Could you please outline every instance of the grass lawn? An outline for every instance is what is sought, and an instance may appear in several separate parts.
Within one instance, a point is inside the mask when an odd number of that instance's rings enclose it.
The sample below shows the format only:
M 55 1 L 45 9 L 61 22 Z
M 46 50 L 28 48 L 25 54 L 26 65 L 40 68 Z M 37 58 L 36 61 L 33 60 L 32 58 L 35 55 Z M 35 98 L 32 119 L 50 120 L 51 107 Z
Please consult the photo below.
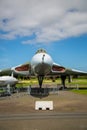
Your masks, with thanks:
M 78 88 L 87 88 L 87 79 L 82 79 L 78 78 L 76 79 L 72 79 L 72 82 L 70 83 L 68 83 L 68 79 L 66 79 L 66 85 L 67 87 L 71 87 L 76 88 L 78 85 Z M 30 80 L 21 80 L 19 84 L 15 85 L 18 87 L 24 87 L 29 86 L 32 85 L 30 86 L 34 85 L 38 85 L 38 80 L 36 79 L 32 79 Z M 56 85 L 58 84 L 61 85 L 61 79 L 60 78 L 54 81 L 56 82 L 53 82 L 50 78 L 49 80 L 45 79 L 43 80 L 43 84 L 48 84 L 51 85 L 49 84 L 53 85 L 51 84 Z
M 77 90 L 74 89 L 70 91 L 80 94 L 83 94 L 87 95 L 87 90 L 86 89 L 84 90 Z
M 5 90 L 0 89 L 0 93 L 1 93 L 5 92 Z

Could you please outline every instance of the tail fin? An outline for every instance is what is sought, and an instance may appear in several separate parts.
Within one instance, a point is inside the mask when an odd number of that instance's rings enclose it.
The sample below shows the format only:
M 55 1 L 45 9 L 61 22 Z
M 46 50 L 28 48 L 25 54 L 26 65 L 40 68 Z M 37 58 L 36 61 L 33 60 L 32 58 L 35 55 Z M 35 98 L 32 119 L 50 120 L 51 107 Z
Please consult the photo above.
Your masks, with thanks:
M 14 77 L 14 74 L 12 70 L 11 77 Z

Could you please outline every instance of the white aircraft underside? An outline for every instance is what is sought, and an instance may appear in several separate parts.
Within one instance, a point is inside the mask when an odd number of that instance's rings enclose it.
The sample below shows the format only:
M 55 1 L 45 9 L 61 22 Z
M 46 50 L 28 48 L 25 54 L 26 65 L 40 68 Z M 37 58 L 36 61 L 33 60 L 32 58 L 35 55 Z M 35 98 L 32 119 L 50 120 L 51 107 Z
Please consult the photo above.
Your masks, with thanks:
M 0 79 L 0 86 L 7 86 L 9 83 L 9 85 L 13 85 L 17 83 L 19 81 L 17 79 L 11 76 L 1 76 Z

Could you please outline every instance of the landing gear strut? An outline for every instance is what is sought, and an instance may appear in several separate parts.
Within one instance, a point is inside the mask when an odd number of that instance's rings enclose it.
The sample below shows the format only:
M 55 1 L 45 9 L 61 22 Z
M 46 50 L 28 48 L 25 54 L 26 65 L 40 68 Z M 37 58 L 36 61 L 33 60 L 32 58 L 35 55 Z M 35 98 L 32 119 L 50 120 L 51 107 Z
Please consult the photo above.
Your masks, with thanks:
M 44 77 L 43 74 L 42 76 L 38 76 L 38 80 L 40 89 L 41 89 Z
M 63 87 L 64 90 L 66 88 L 65 84 L 66 76 L 62 75 L 61 78 L 62 83 Z

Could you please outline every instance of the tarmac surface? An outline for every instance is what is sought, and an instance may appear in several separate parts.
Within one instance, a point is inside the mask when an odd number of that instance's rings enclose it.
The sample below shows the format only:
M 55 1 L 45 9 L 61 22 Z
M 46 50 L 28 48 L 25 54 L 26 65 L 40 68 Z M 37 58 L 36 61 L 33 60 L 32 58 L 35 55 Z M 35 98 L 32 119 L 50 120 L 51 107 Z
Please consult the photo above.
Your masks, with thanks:
M 55 95 L 50 95 L 47 97 L 40 99 L 39 99 L 26 94 L 28 93 L 17 93 L 7 97 L 0 97 L 0 130 L 87 130 L 87 96 L 85 95 L 78 94 L 68 91 L 58 91 L 60 92 L 53 94 Z M 52 111 L 48 110 L 44 111 L 40 110 L 35 111 L 35 101 L 39 101 L 53 101 L 54 105 L 54 109 Z
M 37 113 L 23 114 L 16 114 L 4 115 L 0 115 L 0 121 L 5 120 L 29 120 L 33 119 L 31 120 L 40 119 L 73 119 L 71 118 L 76 119 L 82 118 L 80 119 L 87 119 L 87 113 L 57 113 L 53 112 L 49 113 L 50 112 L 46 113 Z

